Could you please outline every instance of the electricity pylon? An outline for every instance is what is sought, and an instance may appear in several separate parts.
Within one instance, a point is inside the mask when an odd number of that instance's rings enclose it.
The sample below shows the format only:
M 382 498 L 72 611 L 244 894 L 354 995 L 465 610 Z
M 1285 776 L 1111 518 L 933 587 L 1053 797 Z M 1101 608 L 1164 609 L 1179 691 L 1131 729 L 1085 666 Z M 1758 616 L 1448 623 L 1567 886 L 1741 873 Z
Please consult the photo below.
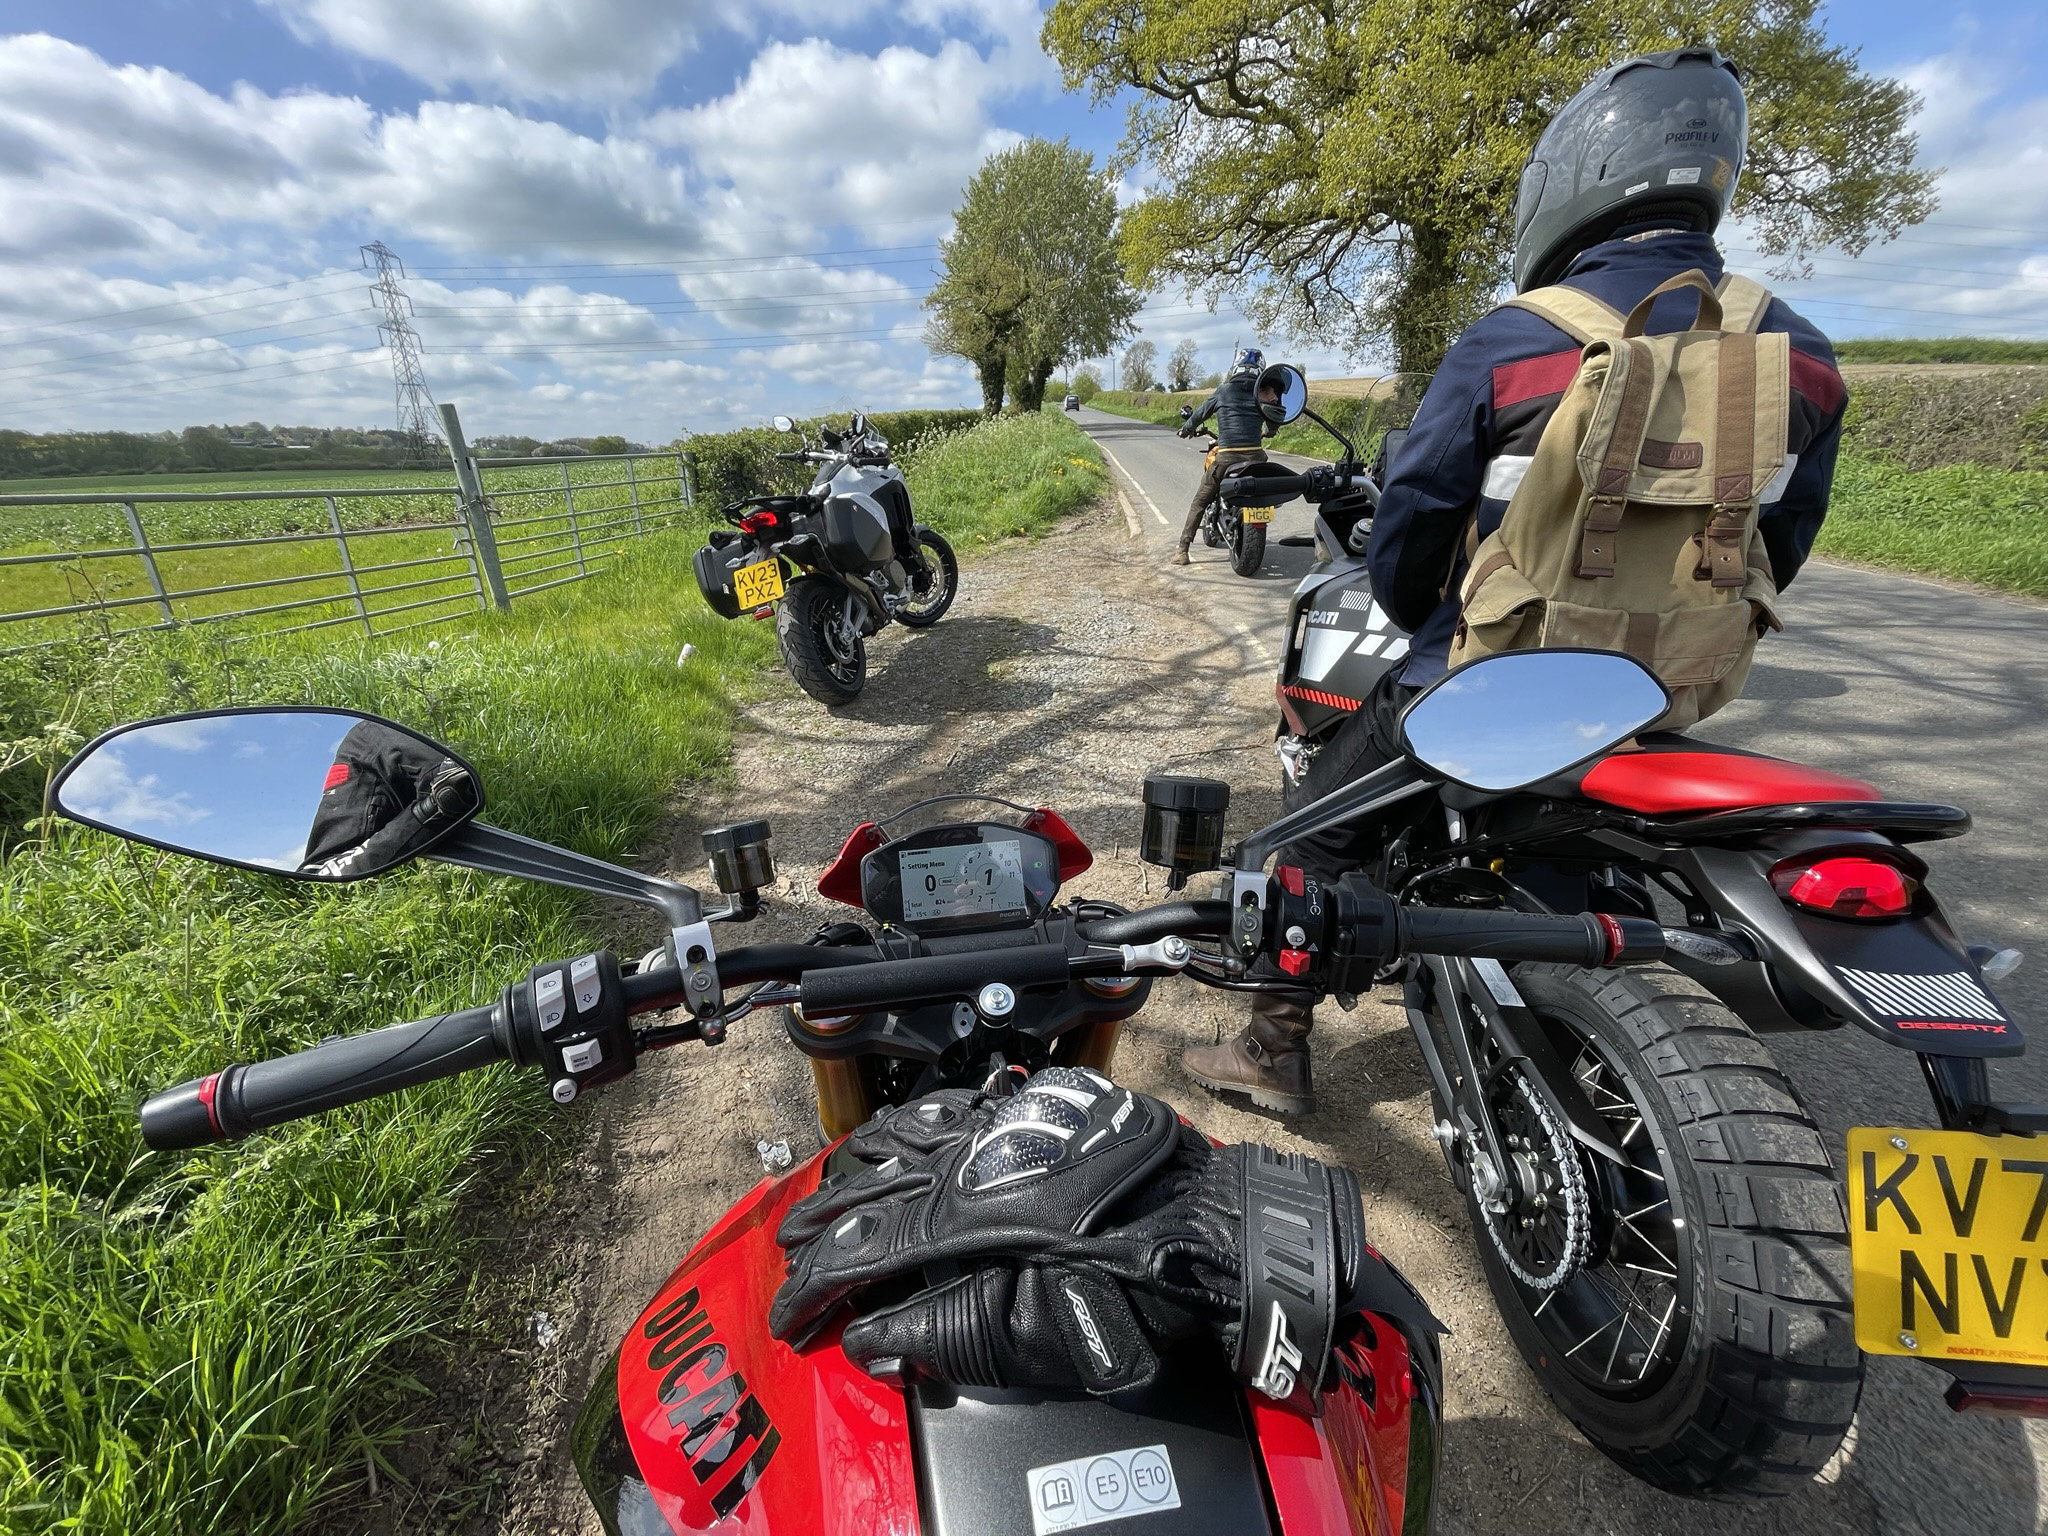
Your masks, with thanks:
M 401 259 L 380 240 L 361 247 L 362 264 L 376 273 L 371 289 L 375 303 L 385 317 L 376 328 L 390 350 L 395 382 L 397 429 L 403 434 L 414 457 L 424 457 L 441 440 L 435 425 L 435 408 L 422 368 L 420 338 L 410 323 L 413 305 L 399 283 L 405 274 Z

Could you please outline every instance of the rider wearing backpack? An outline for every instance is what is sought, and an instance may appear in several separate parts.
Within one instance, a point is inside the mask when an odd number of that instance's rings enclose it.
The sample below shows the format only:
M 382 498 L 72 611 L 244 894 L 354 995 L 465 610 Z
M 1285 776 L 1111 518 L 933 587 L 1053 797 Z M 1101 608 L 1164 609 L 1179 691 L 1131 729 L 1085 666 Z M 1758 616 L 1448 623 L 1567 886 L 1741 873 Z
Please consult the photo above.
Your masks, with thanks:
M 1407 700 L 1455 663 L 1500 650 L 1552 644 L 1628 650 L 1656 669 L 1675 696 L 1667 726 L 1687 725 L 1737 696 L 1758 634 L 1778 624 L 1771 601 L 1798 573 L 1826 513 L 1847 394 L 1825 336 L 1757 285 L 1728 277 L 1712 234 L 1727 211 L 1744 160 L 1747 109 L 1734 66 L 1708 47 L 1638 57 L 1602 72 L 1563 108 L 1541 136 L 1521 177 L 1514 270 L 1517 297 L 1477 321 L 1446 353 L 1397 455 L 1376 512 L 1369 550 L 1374 596 L 1412 637 L 1408 656 L 1313 760 L 1296 800 L 1316 799 L 1397 756 L 1396 721 Z M 1286 1113 L 1310 1107 L 1310 994 L 1260 993 L 1243 1035 L 1183 1056 L 1195 1080 Z M 1379 828 L 1353 827 L 1291 845 L 1282 859 L 1329 878 L 1377 858 Z

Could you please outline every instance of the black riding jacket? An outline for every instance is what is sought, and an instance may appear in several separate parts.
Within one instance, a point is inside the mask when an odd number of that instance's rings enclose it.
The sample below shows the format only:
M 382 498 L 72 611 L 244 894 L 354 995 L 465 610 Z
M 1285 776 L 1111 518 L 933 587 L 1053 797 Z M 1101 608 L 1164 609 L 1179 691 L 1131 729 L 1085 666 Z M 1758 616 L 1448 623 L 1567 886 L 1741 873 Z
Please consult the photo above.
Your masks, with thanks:
M 354 725 L 339 745 L 308 835 L 301 869 L 334 875 L 371 872 L 390 865 L 476 805 L 475 784 L 459 763 L 412 736 L 371 720 Z
M 1259 410 L 1255 396 L 1257 375 L 1248 371 L 1229 375 L 1185 424 L 1185 430 L 1191 433 L 1214 416 L 1218 446 L 1222 448 L 1258 448 L 1275 430 Z

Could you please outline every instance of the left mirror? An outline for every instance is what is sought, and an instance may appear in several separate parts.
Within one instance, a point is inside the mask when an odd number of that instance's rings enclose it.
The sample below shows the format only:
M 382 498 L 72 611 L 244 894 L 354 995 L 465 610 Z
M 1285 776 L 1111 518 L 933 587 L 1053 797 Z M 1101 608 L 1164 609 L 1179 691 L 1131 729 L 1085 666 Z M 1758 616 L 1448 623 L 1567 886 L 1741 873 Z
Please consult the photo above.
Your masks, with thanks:
M 1259 409 L 1268 420 L 1284 425 L 1297 419 L 1307 407 L 1307 387 L 1305 377 L 1297 367 L 1283 363 L 1276 363 L 1263 371 L 1257 379 L 1255 390 Z
M 778 430 L 784 432 L 796 432 L 796 425 L 793 419 L 786 415 L 778 415 L 772 418 L 772 425 Z
M 319 708 L 217 710 L 118 727 L 87 746 L 56 776 L 49 796 L 53 812 L 131 840 L 229 865 L 314 880 L 349 882 L 405 863 L 475 817 L 483 807 L 482 783 L 473 769 L 448 749 L 405 728 L 373 716 Z

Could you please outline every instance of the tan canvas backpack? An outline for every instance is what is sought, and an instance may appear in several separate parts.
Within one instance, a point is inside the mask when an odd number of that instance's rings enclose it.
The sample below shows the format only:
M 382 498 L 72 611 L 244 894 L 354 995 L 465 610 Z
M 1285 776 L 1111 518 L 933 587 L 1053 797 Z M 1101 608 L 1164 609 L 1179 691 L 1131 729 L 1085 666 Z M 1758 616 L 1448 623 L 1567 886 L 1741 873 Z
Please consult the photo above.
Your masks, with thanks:
M 1541 646 L 1574 646 L 1627 652 L 1651 667 L 1675 699 L 1661 726 L 1691 725 L 1739 696 L 1762 629 L 1779 627 L 1770 565 L 1758 527 L 1759 495 L 1784 465 L 1790 405 L 1788 337 L 1757 332 L 1771 295 L 1749 280 L 1729 276 L 1717 287 L 1695 269 L 1663 283 L 1625 317 L 1587 293 L 1564 285 L 1538 289 L 1508 302 L 1543 316 L 1582 344 L 1581 366 L 1545 430 L 1497 531 L 1476 545 L 1462 589 L 1462 616 L 1449 654 L 1452 665 L 1497 652 Z M 1691 330 L 1646 337 L 1641 333 L 1656 298 L 1688 287 L 1699 291 L 1699 314 Z

